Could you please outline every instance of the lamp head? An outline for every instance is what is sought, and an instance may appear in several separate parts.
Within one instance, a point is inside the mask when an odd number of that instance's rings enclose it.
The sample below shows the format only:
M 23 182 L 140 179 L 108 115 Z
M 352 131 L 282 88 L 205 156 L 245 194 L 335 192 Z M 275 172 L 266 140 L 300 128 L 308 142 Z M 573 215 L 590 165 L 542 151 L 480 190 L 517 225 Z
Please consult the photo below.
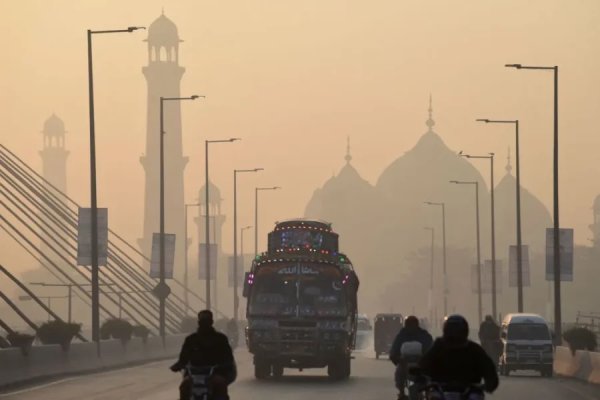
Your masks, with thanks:
M 131 32 L 142 29 L 144 30 L 146 29 L 145 27 L 141 27 L 131 26 L 132 27 L 128 27 L 127 30 L 129 32 Z
M 452 180 L 448 182 L 455 184 L 458 184 L 459 182 L 455 180 Z
M 481 122 L 488 123 L 491 121 L 488 119 L 476 119 L 477 122 Z
M 233 142 L 241 140 L 241 138 L 231 138 L 230 137 L 229 142 Z
M 255 168 L 253 171 L 255 172 L 262 171 L 265 169 L 263 168 Z
M 520 69 L 522 68 L 522 64 L 505 64 L 505 67 L 512 68 Z

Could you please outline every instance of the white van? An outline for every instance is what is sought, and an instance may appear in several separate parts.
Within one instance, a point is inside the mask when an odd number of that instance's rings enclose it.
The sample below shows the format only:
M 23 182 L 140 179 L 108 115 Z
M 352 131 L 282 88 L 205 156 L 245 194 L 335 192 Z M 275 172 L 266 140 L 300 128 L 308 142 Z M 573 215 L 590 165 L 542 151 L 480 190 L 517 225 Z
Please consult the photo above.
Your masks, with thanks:
M 504 318 L 501 329 L 501 338 L 503 345 L 503 350 L 500 360 L 500 372 L 507 377 L 511 371 L 518 370 L 537 370 L 544 376 L 552 377 L 553 371 L 553 347 L 552 336 L 547 323 L 544 318 L 536 314 L 527 314 L 520 313 L 516 314 L 509 314 Z

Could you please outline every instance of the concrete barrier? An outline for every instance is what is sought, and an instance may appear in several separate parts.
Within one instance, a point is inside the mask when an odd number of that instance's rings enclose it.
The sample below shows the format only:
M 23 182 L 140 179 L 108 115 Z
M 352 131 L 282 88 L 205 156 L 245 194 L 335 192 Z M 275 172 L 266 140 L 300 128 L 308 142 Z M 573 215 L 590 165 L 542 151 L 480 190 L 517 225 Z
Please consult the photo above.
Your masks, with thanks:
M 0 349 L 0 388 L 7 386 L 43 378 L 47 378 L 126 366 L 131 364 L 168 358 L 175 358 L 179 351 L 185 335 L 173 335 L 165 338 L 165 347 L 160 337 L 151 337 L 144 341 L 139 338 L 132 338 L 128 343 L 123 343 L 119 340 L 107 340 L 101 342 L 101 354 L 98 358 L 96 343 L 72 343 L 67 351 L 57 345 L 33 346 L 28 355 L 23 355 L 20 349 L 13 348 L 5 349 Z
M 588 382 L 595 384 L 599 384 L 600 386 L 600 353 L 596 352 L 592 353 L 590 353 L 590 358 L 592 370 L 589 377 L 588 378 Z
M 574 356 L 568 347 L 560 346 L 556 348 L 554 358 L 554 372 L 558 375 L 573 378 L 595 384 L 600 384 L 600 353 L 577 350 Z

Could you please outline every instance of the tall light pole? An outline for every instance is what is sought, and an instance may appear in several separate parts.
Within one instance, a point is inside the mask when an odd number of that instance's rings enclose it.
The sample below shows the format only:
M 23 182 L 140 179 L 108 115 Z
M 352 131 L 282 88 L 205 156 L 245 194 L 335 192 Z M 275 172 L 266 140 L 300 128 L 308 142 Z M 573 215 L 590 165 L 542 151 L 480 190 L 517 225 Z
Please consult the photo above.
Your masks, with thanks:
M 447 278 L 446 257 L 446 229 L 445 206 L 445 202 L 425 202 L 426 205 L 433 206 L 440 206 L 442 211 L 442 231 L 443 253 L 443 289 L 444 293 L 443 298 L 444 316 L 448 316 L 448 282 Z
M 233 259 L 233 284 L 234 288 L 233 309 L 233 318 L 237 323 L 238 317 L 239 304 L 238 287 L 238 263 L 237 256 L 238 258 L 237 247 L 237 173 L 246 173 L 262 171 L 264 168 L 255 168 L 253 169 L 234 169 L 234 217 L 233 230 L 234 234 L 233 243 L 234 252 Z
M 501 120 L 477 119 L 478 122 L 481 122 L 497 124 L 513 124 L 515 127 L 516 165 L 516 219 L 517 253 L 517 278 L 518 312 L 522 313 L 524 309 L 523 288 L 523 284 L 522 247 L 521 211 L 521 195 L 520 172 L 520 151 L 519 128 L 519 120 Z
M 215 143 L 230 143 L 241 140 L 240 138 L 229 138 L 231 139 L 217 140 L 205 140 L 205 213 L 206 217 L 205 222 L 205 245 L 206 281 L 206 306 L 209 311 L 211 308 L 211 291 L 210 285 L 211 281 L 210 266 L 210 206 L 209 197 L 210 193 L 209 188 L 209 145 Z M 215 277 L 215 289 L 216 287 L 216 275 Z
M 559 216 L 559 183 L 558 181 L 559 169 L 558 117 L 558 66 L 526 66 L 519 64 L 507 64 L 506 67 L 520 69 L 553 71 L 554 94 L 553 139 L 553 215 L 553 228 L 554 232 L 553 245 L 554 295 L 554 317 L 555 333 L 558 343 L 562 342 L 562 327 L 561 304 L 560 255 L 560 240 L 559 235 L 560 231 Z
M 480 241 L 480 234 L 479 211 L 479 186 L 477 181 L 458 181 L 454 180 L 449 183 L 464 185 L 475 185 L 476 209 L 476 235 L 477 257 L 477 270 L 478 292 L 478 313 L 479 323 L 481 323 L 483 319 L 482 304 L 482 293 L 481 270 L 481 264 Z
M 189 247 L 188 230 L 188 208 L 191 207 L 201 206 L 201 203 L 192 203 L 190 204 L 185 204 L 185 247 L 184 270 L 184 277 L 183 281 L 184 287 L 184 302 L 186 314 L 187 316 L 189 309 L 189 298 L 188 294 L 189 288 L 188 258 Z
M 90 175 L 91 209 L 91 266 L 92 304 L 92 340 L 97 343 L 97 352 L 100 356 L 100 337 L 99 333 L 100 325 L 99 294 L 98 244 L 97 196 L 96 179 L 96 161 L 95 138 L 94 88 L 93 83 L 92 37 L 95 34 L 120 33 L 130 33 L 140 29 L 146 29 L 142 27 L 127 27 L 129 28 L 118 30 L 87 30 L 88 79 L 89 91 L 89 116 L 90 138 Z
M 254 240 L 255 248 L 255 258 L 258 254 L 258 192 L 260 191 L 273 190 L 277 190 L 282 188 L 278 186 L 273 186 L 275 187 L 256 187 L 255 190 L 255 226 L 254 224 L 255 232 L 255 236 Z
M 495 208 L 494 185 L 494 153 L 490 153 L 486 156 L 478 156 L 460 153 L 461 156 L 471 159 L 490 159 L 490 169 L 491 173 L 490 177 L 491 185 L 491 263 L 492 271 L 491 269 L 492 276 L 491 280 L 492 288 L 491 287 L 492 295 L 492 315 L 497 319 L 497 292 L 496 269 L 495 235 Z
M 434 245 L 435 229 L 432 227 L 425 227 L 424 229 L 431 232 L 431 239 L 430 262 L 430 283 L 428 299 L 430 323 L 433 324 L 433 300 L 434 278 Z
M 160 211 L 160 230 L 159 263 L 159 289 L 156 293 L 159 298 L 159 333 L 162 338 L 164 344 L 166 321 L 166 299 L 170 291 L 165 282 L 165 216 L 164 193 L 164 137 L 165 133 L 164 124 L 164 101 L 175 101 L 194 100 L 203 96 L 193 95 L 189 97 L 160 97 L 160 148 L 160 199 L 159 203 Z
M 253 227 L 249 225 L 250 226 L 246 226 L 240 229 L 240 235 L 241 239 L 240 244 L 240 252 L 242 256 L 242 260 L 243 260 L 244 254 L 244 232 L 249 229 Z

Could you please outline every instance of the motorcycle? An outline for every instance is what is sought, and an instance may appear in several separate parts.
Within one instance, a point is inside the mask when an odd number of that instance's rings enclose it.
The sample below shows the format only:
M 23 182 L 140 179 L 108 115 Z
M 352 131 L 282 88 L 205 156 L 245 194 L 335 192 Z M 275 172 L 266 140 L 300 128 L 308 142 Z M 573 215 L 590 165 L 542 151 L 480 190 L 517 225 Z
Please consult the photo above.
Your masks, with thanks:
M 425 393 L 426 399 L 431 400 L 485 400 L 483 386 L 479 384 L 463 385 L 465 384 L 452 384 L 431 382 L 421 388 L 422 393 Z
M 409 369 L 409 373 L 414 377 L 411 391 L 414 399 L 433 400 L 484 400 L 484 386 L 480 384 L 447 383 L 439 382 L 432 382 L 427 376 L 423 375 L 420 369 L 415 367 Z
M 216 366 L 200 366 L 202 367 L 188 365 L 183 371 L 184 378 L 189 378 L 191 382 L 190 400 L 212 400 L 213 398 L 209 382 L 215 370 Z

